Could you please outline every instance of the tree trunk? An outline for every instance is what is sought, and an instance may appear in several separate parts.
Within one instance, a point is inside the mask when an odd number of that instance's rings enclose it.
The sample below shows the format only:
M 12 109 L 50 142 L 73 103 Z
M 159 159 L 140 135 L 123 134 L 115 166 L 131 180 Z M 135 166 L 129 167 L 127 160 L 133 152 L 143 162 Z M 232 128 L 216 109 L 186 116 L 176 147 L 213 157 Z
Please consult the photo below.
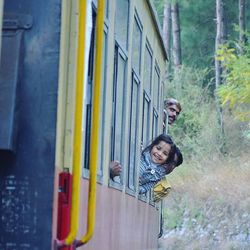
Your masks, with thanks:
M 245 15 L 245 0 L 239 0 L 239 29 L 240 27 L 239 35 L 239 39 L 243 46 L 246 42 L 246 37 L 245 32 L 246 28 Z
M 216 30 L 215 51 L 215 57 L 218 49 L 223 44 L 225 40 L 225 28 L 224 9 L 224 5 L 223 0 L 216 0 Z M 218 117 L 220 128 L 221 141 L 220 148 L 221 152 L 225 153 L 225 142 L 224 129 L 223 114 L 221 106 L 218 99 L 217 94 L 216 96 L 216 101 Z M 221 62 L 219 61 L 215 58 L 215 78 L 216 89 L 221 85 L 222 81 L 222 69 Z
M 168 2 L 167 1 L 164 5 L 164 10 L 163 27 L 163 38 L 167 53 L 168 59 L 167 77 L 170 81 L 171 63 L 171 55 L 170 51 L 171 45 L 171 4 Z
M 173 60 L 175 68 L 177 68 L 182 64 L 181 55 L 181 47 L 180 34 L 180 30 L 179 11 L 179 7 L 178 3 L 175 3 L 171 5 L 171 11 L 172 23 L 173 41 Z
M 224 5 L 223 0 L 216 0 L 216 33 L 215 48 L 216 54 L 221 44 L 222 45 L 224 42 L 225 33 L 224 16 Z M 221 62 L 215 59 L 215 65 L 216 83 L 216 89 L 221 83 L 221 75 L 222 71 Z
M 164 6 L 164 11 L 163 28 L 163 36 L 164 44 L 165 44 L 168 56 L 169 61 L 170 59 L 170 52 L 171 30 L 171 4 L 166 2 Z

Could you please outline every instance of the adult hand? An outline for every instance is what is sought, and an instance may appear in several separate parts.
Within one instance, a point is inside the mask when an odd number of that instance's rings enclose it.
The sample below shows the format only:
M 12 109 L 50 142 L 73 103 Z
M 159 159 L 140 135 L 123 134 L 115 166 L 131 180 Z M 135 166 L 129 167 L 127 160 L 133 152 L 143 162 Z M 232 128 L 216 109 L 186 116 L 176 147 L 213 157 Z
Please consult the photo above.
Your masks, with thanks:
M 122 169 L 122 167 L 118 161 L 112 161 L 110 164 L 110 176 L 112 179 L 116 176 L 120 176 Z

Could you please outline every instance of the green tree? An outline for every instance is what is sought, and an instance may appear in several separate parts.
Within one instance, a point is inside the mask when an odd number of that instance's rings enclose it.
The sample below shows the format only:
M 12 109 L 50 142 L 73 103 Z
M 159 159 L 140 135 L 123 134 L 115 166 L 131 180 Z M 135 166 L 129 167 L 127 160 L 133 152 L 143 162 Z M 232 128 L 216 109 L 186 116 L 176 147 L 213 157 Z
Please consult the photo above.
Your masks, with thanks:
M 167 0 L 167 1 L 179 3 L 181 38 L 181 43 L 183 64 L 193 67 L 202 69 L 209 68 L 214 69 L 214 43 L 216 31 L 215 14 L 215 0 L 205 0 L 201 1 L 193 0 L 179 0 L 173 1 Z M 226 39 L 238 39 L 238 34 L 233 27 L 238 21 L 238 1 L 232 0 L 227 0 L 225 3 L 225 23 Z M 155 4 L 158 15 L 162 24 L 164 4 L 166 0 L 154 0 L 153 3 Z M 250 23 L 250 11 L 248 11 L 250 5 L 246 5 L 246 27 L 249 27 Z M 213 77 L 213 74 L 206 76 Z
M 218 52 L 218 60 L 222 61 L 224 68 L 224 73 L 225 83 L 218 88 L 218 94 L 220 98 L 223 106 L 227 104 L 229 108 L 235 116 L 242 120 L 250 120 L 250 45 L 241 45 L 238 43 L 234 43 L 235 47 L 229 46 L 233 43 L 224 45 Z M 237 48 L 241 48 L 239 47 L 243 46 L 244 54 L 237 53 Z M 250 38 L 248 34 L 248 39 Z
M 180 147 L 186 158 L 192 157 L 196 155 L 208 154 L 217 147 L 218 141 L 217 142 L 218 135 L 215 131 L 214 127 L 216 127 L 216 116 L 214 103 L 210 95 L 208 88 L 203 88 L 202 86 L 208 72 L 207 70 L 200 70 L 187 67 L 183 65 L 179 70 L 179 74 L 175 74 L 173 80 L 167 84 L 166 97 L 173 97 L 179 100 L 182 106 L 182 111 L 175 124 L 169 127 L 169 133 Z M 216 130 L 219 134 L 219 129 Z

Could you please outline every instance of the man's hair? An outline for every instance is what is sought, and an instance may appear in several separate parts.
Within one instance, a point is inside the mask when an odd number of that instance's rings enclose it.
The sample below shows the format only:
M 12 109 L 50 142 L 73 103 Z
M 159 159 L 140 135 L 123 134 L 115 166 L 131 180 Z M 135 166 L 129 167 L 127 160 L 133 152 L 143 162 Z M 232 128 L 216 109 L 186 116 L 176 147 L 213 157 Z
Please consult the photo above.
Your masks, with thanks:
M 181 105 L 178 100 L 177 100 L 173 98 L 169 98 L 165 100 L 164 103 L 164 108 L 166 108 L 172 105 L 176 105 L 178 108 L 180 112 L 182 109 Z

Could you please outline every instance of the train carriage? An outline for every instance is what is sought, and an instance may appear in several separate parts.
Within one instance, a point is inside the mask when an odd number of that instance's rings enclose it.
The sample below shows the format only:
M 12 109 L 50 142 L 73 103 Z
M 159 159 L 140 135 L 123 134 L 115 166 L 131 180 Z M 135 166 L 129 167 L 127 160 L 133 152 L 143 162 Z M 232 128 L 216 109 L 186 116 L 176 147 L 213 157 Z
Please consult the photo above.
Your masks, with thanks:
M 150 194 L 138 196 L 138 166 L 141 149 L 147 145 L 156 135 L 162 132 L 164 80 L 167 57 L 155 11 L 150 0 L 86 0 L 35 0 L 5 0 L 0 6 L 2 26 L 0 80 L 0 216 L 0 250 L 95 249 L 119 250 L 134 249 L 157 249 L 160 206 L 152 201 Z M 123 169 L 120 177 L 110 178 L 110 163 L 113 159 L 122 163 Z

